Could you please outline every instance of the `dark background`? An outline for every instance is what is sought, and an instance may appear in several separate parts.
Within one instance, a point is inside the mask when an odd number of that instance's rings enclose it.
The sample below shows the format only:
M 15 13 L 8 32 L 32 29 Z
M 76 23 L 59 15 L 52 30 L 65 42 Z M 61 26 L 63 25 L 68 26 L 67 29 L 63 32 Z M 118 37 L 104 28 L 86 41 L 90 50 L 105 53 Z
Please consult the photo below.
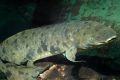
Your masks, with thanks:
M 66 17 L 65 13 L 68 11 L 67 6 L 63 5 L 62 0 L 1 0 L 0 3 L 0 40 L 3 40 L 12 35 L 20 31 L 27 29 L 36 27 L 40 27 L 41 25 L 45 25 L 61 22 L 65 20 L 65 15 Z

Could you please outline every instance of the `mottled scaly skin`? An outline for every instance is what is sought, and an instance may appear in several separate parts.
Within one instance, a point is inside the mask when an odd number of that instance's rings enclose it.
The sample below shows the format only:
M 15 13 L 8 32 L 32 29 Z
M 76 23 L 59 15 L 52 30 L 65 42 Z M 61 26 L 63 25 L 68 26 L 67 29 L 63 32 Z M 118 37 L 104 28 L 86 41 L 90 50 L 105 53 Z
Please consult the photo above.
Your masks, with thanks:
M 113 29 L 102 24 L 98 22 L 92 21 L 71 21 L 69 22 L 63 23 L 51 25 L 46 26 L 32 29 L 27 30 L 20 32 L 16 34 L 2 42 L 2 43 L 0 46 L 0 58 L 3 60 L 10 61 L 8 62 L 14 63 L 20 65 L 24 63 L 27 63 L 27 66 L 33 66 L 34 61 L 45 58 L 51 56 L 59 54 L 61 54 L 65 55 L 68 60 L 75 62 L 76 57 L 75 57 L 77 52 L 77 48 L 83 49 L 87 49 L 90 47 L 100 45 L 106 43 L 112 39 L 116 37 L 116 33 Z
M 41 74 L 39 73 L 43 71 L 49 66 L 45 66 L 41 68 L 42 67 L 39 67 L 35 68 L 37 67 L 32 67 L 18 66 L 14 64 L 10 63 L 4 64 L 4 63 L 0 61 L 0 72 L 1 73 L 1 72 L 4 73 L 7 78 L 7 79 L 4 78 L 4 79 L 3 78 L 1 79 L 2 75 L 2 74 L 0 74 L 0 75 L 0 80 L 31 80 L 36 80 L 38 75 Z
M 1 45 L 1 47 L 2 51 L 0 55 L 3 60 L 9 61 L 13 63 L 20 64 L 21 64 L 21 62 L 29 61 L 33 61 L 33 62 L 39 59 L 46 58 L 44 57 L 52 56 L 58 54 L 63 53 L 68 49 L 74 44 L 75 46 L 75 42 L 73 40 L 73 33 L 80 28 L 78 22 L 77 24 L 73 22 L 71 23 L 66 23 L 51 25 L 40 28 L 31 29 L 23 31 L 5 40 Z

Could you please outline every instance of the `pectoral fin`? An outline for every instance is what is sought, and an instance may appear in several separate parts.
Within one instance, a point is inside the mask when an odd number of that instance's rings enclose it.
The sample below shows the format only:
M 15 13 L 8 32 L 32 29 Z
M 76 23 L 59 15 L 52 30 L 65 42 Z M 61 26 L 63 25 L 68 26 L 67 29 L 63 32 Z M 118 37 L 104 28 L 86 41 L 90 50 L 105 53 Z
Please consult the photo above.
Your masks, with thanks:
M 80 60 L 81 61 L 76 61 L 77 48 L 76 47 L 72 47 L 67 51 L 66 51 L 65 55 L 68 60 L 72 62 L 84 62 L 86 61 Z
M 76 57 L 77 49 L 75 47 L 71 47 L 68 51 L 66 51 L 65 55 L 67 59 L 73 62 L 79 62 L 77 61 L 76 61 Z

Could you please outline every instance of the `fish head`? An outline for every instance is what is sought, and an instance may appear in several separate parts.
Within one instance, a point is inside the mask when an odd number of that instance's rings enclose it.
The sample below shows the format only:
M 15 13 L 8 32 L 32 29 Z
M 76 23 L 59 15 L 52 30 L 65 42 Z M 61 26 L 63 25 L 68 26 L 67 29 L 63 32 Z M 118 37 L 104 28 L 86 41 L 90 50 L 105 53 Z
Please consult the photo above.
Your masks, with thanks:
M 117 37 L 116 33 L 112 28 L 108 27 L 102 27 L 97 31 L 93 31 L 93 33 L 91 35 L 91 43 L 88 44 L 95 45 L 100 45 L 108 43 L 112 40 Z
M 100 45 L 108 43 L 112 40 L 117 37 L 116 31 L 114 30 L 110 27 L 106 26 L 103 24 L 98 22 L 92 21 L 88 22 L 85 24 L 87 25 L 80 29 L 82 30 L 80 32 L 82 33 L 79 33 L 80 37 L 79 39 L 80 41 L 80 48 L 86 49 L 86 48 Z

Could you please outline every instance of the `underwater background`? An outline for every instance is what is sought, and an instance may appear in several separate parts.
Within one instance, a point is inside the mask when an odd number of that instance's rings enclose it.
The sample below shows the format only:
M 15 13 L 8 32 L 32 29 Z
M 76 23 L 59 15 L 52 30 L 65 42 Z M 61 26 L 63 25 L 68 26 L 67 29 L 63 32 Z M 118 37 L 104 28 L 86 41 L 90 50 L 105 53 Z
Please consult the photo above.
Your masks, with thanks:
M 82 59 L 84 59 L 88 62 L 85 64 L 75 64 L 65 65 L 67 66 L 66 75 L 67 73 L 71 73 L 73 74 L 68 74 L 67 77 L 74 76 L 69 79 L 67 78 L 64 80 L 94 80 L 120 80 L 120 1 L 118 0 L 1 0 L 0 3 L 0 42 L 1 42 L 10 36 L 15 34 L 23 30 L 42 26 L 43 25 L 58 23 L 71 20 L 91 20 L 101 22 L 108 26 L 110 26 L 114 29 L 116 30 L 117 34 L 118 37 L 111 43 L 106 46 L 101 48 L 97 48 L 89 50 L 84 53 L 86 55 L 77 55 Z M 86 76 L 90 79 L 81 79 L 86 77 Z M 0 73 L 1 76 L 4 73 Z M 72 72 L 68 72 L 68 70 L 71 71 Z

